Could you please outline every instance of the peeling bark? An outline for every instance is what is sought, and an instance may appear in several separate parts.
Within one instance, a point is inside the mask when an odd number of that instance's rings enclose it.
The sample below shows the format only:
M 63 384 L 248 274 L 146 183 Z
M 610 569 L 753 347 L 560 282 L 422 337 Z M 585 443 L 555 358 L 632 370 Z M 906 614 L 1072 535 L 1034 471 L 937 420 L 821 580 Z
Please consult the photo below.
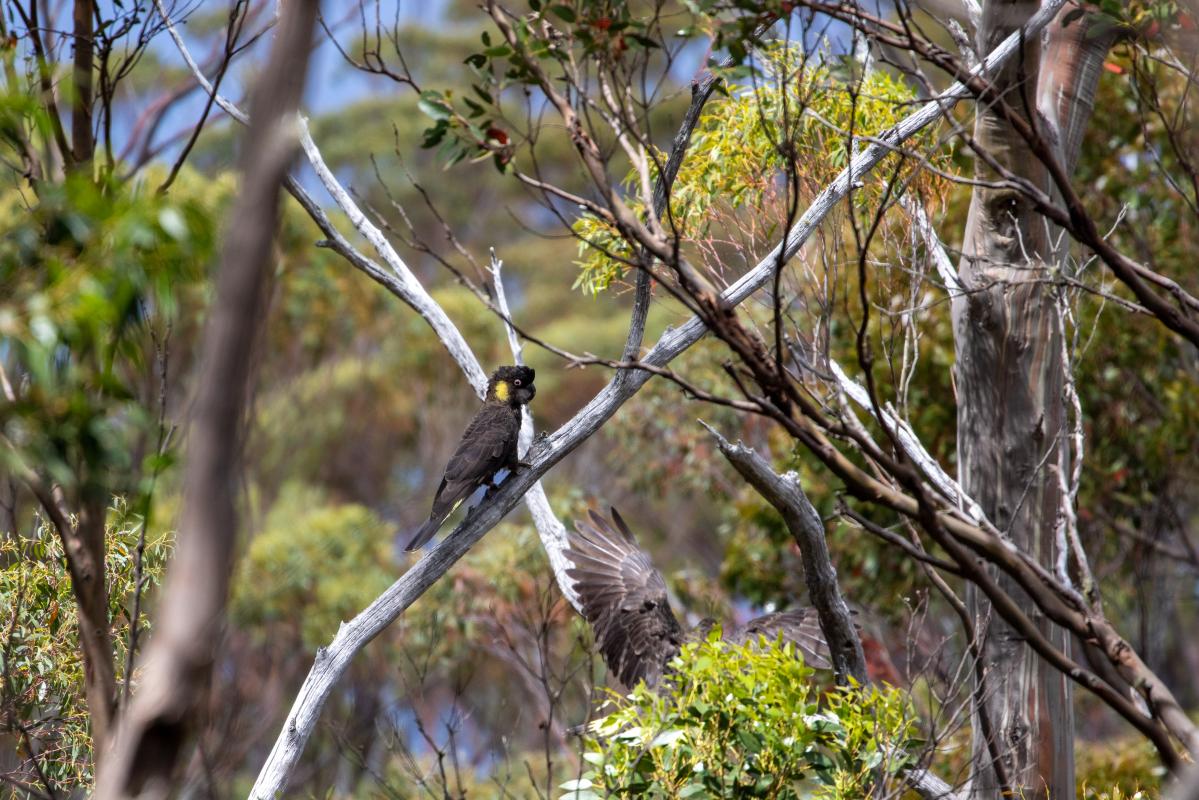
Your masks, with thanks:
M 1017 191 L 978 185 L 972 197 L 959 272 L 962 283 L 974 292 L 953 298 L 958 400 L 958 462 L 961 485 L 1012 542 L 1050 568 L 1056 559 L 1054 530 L 1063 497 L 1054 471 L 1065 443 L 1064 369 L 1057 308 L 1050 279 L 1069 254 L 1055 228 Z M 983 695 L 1005 757 L 1005 768 L 1015 790 L 1027 796 L 1070 796 L 1074 793 L 1072 692 L 1067 678 L 1035 656 L 1022 637 L 996 616 L 975 586 L 967 591 L 970 610 L 985 631 Z M 1025 41 L 1022 56 L 993 77 L 994 84 L 1016 112 L 1046 133 L 1066 169 L 1073 169 L 1093 106 L 1097 79 L 1112 36 L 1088 36 L 1088 16 L 1062 26 L 1072 2 L 1047 29 L 1044 42 Z M 976 143 L 1006 169 L 1049 192 L 1052 188 L 1045 166 L 1028 150 L 1026 142 L 995 111 L 980 105 L 974 131 Z M 985 4 L 977 41 L 983 53 L 1036 12 L 1038 4 L 1024 0 L 994 0 Z M 986 744 L 976 723 L 972 750 L 977 774 L 971 792 L 976 797 L 999 797 L 999 789 Z M 1052 625 L 1011 579 L 997 574 L 996 579 L 1054 644 L 1068 652 L 1069 643 L 1059 627 Z M 978 179 L 993 179 L 995 174 L 980 161 L 975 169 Z
M 963 284 L 976 291 L 953 300 L 958 398 L 958 463 L 962 487 L 1016 546 L 1048 566 L 1054 562 L 1054 526 L 1061 496 L 1048 465 L 1057 463 L 1064 418 L 1063 379 L 1055 302 L 1045 282 L 1052 261 L 1047 226 L 1016 190 L 976 186 L 969 211 L 959 275 Z M 969 586 L 966 599 L 979 628 L 987 631 L 983 643 L 984 685 L 980 688 L 1013 789 L 1029 796 L 1070 796 L 1073 792 L 1071 692 L 1063 677 L 1035 655 L 1014 629 L 990 613 L 989 605 L 975 586 Z M 1045 167 L 1029 154 L 1023 140 L 996 112 L 980 105 L 975 124 L 974 138 L 1000 165 L 1041 187 L 1050 185 Z M 1025 41 L 1022 53 L 993 77 L 993 82 L 1019 112 L 1030 117 L 1041 54 L 1040 42 Z M 1036 11 L 1036 2 L 992 0 L 985 5 L 977 45 L 984 53 Z M 975 769 L 970 795 L 979 798 L 1000 797 L 1001 790 L 975 709 L 972 750 Z M 1065 648 L 1062 635 L 1008 577 L 996 574 L 998 582 L 1053 643 Z M 995 177 L 981 161 L 975 175 L 984 181 Z

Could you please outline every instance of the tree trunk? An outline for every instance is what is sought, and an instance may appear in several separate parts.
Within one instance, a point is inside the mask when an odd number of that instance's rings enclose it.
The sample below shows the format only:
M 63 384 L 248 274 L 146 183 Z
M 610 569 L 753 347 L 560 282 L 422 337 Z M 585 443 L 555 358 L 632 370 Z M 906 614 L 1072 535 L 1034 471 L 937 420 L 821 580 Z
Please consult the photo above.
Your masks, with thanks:
M 64 539 L 67 563 L 77 604 L 80 644 L 83 656 L 85 692 L 96 761 L 100 762 L 104 744 L 111 734 L 116 710 L 116 682 L 105 566 L 105 539 L 106 503 L 93 500 L 84 503 L 74 532 Z
M 1015 544 L 1051 568 L 1057 555 L 1054 532 L 1063 499 L 1055 467 L 1069 464 L 1069 452 L 1059 462 L 1059 449 L 1065 447 L 1064 366 L 1062 358 L 1059 313 L 1050 281 L 1057 269 L 1068 268 L 1066 241 L 1016 191 L 978 186 L 974 190 L 965 232 L 960 277 L 970 292 L 953 300 L 958 400 L 958 466 L 961 485 Z M 1072 686 L 1066 677 L 1039 660 L 1007 624 L 989 614 L 989 603 L 971 587 L 967 596 L 980 630 L 984 630 L 983 709 L 974 709 L 972 755 L 976 770 L 970 793 L 976 797 L 999 798 L 1005 777 L 1011 790 L 1024 796 L 1071 797 L 1074 793 Z M 1077 5 L 1071 2 L 1048 27 L 1043 41 L 1026 41 L 1023 56 L 993 77 L 1009 106 L 1026 118 L 1036 109 L 1034 122 L 1068 172 L 1074 167 L 1090 116 L 1103 59 L 1114 38 L 1111 32 L 1093 35 L 1091 14 L 1061 24 Z M 974 134 L 977 144 L 1005 169 L 1054 194 L 1044 166 L 1032 156 L 1023 139 L 991 108 L 979 107 Z M 986 52 L 1036 11 L 1039 4 L 1025 0 L 993 0 L 985 3 L 978 33 L 979 52 Z M 1031 601 L 1006 578 L 996 576 L 1057 645 L 1069 648 L 1061 630 L 1049 624 Z M 989 716 L 1002 758 L 1002 770 L 994 770 L 978 716 L 984 712 Z M 975 176 L 986 181 L 997 176 L 980 158 Z
M 183 507 L 178 526 L 177 544 L 154 618 L 154 633 L 146 651 L 144 676 L 109 745 L 109 753 L 98 774 L 96 800 L 167 797 L 172 791 L 177 766 L 204 710 L 211 672 L 220 648 L 238 527 L 237 500 L 247 402 L 255 371 L 254 347 L 264 326 L 269 285 L 273 272 L 272 247 L 280 216 L 279 192 L 296 154 L 300 128 L 297 115 L 303 92 L 319 6 L 318 0 L 287 2 L 269 60 L 254 84 L 251 122 L 241 153 L 242 182 L 237 200 L 230 212 L 216 282 L 216 297 L 204 331 L 196 393 L 187 444 L 183 486 Z
M 95 146 L 92 128 L 94 29 L 93 20 L 94 5 L 92 0 L 75 0 L 73 14 L 74 29 L 73 34 L 74 68 L 73 72 L 74 94 L 72 101 L 72 136 L 73 154 L 64 153 L 64 160 L 69 162 L 72 154 L 76 166 L 86 169 L 90 166 Z
M 1054 560 L 1054 529 L 1061 499 L 1057 478 L 1047 467 L 1057 463 L 1064 417 L 1063 381 L 1056 304 L 1045 279 L 1054 260 L 1045 224 L 1018 191 L 978 185 L 970 205 L 959 274 L 969 293 L 953 299 L 958 401 L 958 462 L 960 483 L 1001 531 L 1005 531 L 1017 546 L 1049 566 Z M 985 632 L 982 650 L 985 670 L 981 707 L 975 707 L 972 718 L 974 775 L 970 793 L 976 798 L 999 798 L 1005 788 L 1030 796 L 1068 797 L 1074 794 L 1071 695 L 1066 679 L 1035 656 L 1013 629 L 993 615 L 981 593 L 970 586 L 967 598 L 978 629 Z M 1003 167 L 1041 187 L 1048 188 L 1047 170 L 1030 155 L 1023 140 L 993 109 L 979 105 L 974 133 L 977 143 Z M 1016 112 L 1026 116 L 1035 103 L 1035 82 L 1041 58 L 1039 41 L 1027 41 L 1022 54 L 995 75 L 993 81 Z M 985 4 L 978 34 L 978 52 L 987 52 L 1035 13 L 1038 3 L 1022 0 L 991 0 Z M 1064 646 L 1063 638 L 1010 579 L 996 573 L 996 578 L 1057 643 Z M 987 713 L 1002 758 L 1001 770 L 993 765 L 979 716 Z M 975 172 L 980 180 L 994 180 L 994 171 L 979 158 Z
M 17 538 L 18 502 L 17 482 L 9 476 L 0 476 L 0 539 L 11 537 Z

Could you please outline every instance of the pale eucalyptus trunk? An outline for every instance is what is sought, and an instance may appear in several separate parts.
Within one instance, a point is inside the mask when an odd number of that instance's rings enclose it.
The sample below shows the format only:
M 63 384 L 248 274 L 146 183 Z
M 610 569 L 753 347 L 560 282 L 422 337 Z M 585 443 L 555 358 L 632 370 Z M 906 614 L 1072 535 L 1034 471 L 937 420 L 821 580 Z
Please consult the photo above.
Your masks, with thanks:
M 958 274 L 968 291 L 953 302 L 958 410 L 958 463 L 960 483 L 991 519 L 1019 547 L 1052 570 L 1056 555 L 1055 530 L 1063 498 L 1056 472 L 1066 424 L 1061 329 L 1052 275 L 1067 266 L 1068 249 L 1057 229 L 1051 227 L 1016 190 L 978 186 L 973 191 Z M 1008 787 L 1021 797 L 1073 797 L 1074 788 L 1072 687 L 1067 677 L 1038 658 L 1009 625 L 994 616 L 981 592 L 968 590 L 968 601 L 983 639 L 983 709 L 975 708 L 972 722 L 973 798 L 999 798 L 1002 789 L 978 715 L 988 713 Z M 1060 22 L 1073 6 L 1068 5 L 1039 40 L 1026 42 L 1021 58 L 1009 62 L 993 79 L 1014 111 L 1034 122 L 1069 170 L 1074 166 L 1092 108 L 1095 88 L 1110 37 L 1085 36 L 1090 18 L 1075 19 L 1065 28 Z M 980 103 L 973 132 L 976 143 L 1002 167 L 1053 194 L 1045 166 L 1033 156 L 1027 144 L 994 109 Z M 1036 1 L 990 0 L 984 3 L 978 34 L 978 50 L 985 53 L 1037 11 Z M 1055 644 L 1069 652 L 1063 631 L 1050 624 L 1013 582 L 996 572 L 996 577 Z M 998 177 L 988 164 L 978 158 L 975 177 L 988 182 Z

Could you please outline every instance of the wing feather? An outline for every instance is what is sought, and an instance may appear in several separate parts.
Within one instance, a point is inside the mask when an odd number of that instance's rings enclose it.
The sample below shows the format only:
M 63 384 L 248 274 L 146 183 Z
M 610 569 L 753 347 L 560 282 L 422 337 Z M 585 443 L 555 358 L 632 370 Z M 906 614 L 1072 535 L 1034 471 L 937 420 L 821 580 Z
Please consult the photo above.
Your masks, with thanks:
M 514 450 L 519 432 L 519 420 L 509 407 L 488 402 L 479 411 L 468 426 L 446 469 L 444 478 L 447 483 L 478 482 L 487 478 L 507 465 L 509 448 Z
M 469 424 L 446 468 L 434 499 L 428 520 L 416 533 L 405 548 L 410 551 L 418 548 L 434 536 L 441 525 L 457 506 L 488 481 L 502 468 L 512 466 L 516 460 L 519 423 L 518 415 L 509 406 L 486 402 Z
M 582 602 L 584 615 L 592 626 L 602 655 L 609 669 L 624 686 L 631 687 L 643 679 L 651 687 L 657 683 L 671 658 L 678 652 L 684 634 L 669 605 L 665 582 L 646 554 L 638 548 L 632 534 L 613 508 L 611 522 L 592 510 L 586 520 L 576 520 L 566 554 L 574 566 L 567 571 Z
M 726 636 L 728 640 L 738 644 L 756 640 L 759 635 L 773 640 L 781 635 L 784 640 L 792 642 L 803 654 L 805 662 L 810 666 L 821 669 L 831 669 L 831 657 L 815 608 L 799 608 L 787 611 L 767 614 L 751 620 L 743 627 Z

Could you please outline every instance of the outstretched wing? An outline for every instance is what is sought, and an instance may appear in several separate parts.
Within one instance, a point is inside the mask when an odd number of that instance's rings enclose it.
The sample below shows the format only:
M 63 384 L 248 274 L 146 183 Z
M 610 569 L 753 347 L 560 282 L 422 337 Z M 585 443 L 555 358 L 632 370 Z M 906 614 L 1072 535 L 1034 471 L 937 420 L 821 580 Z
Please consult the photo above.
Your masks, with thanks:
M 682 639 L 682 630 L 670 608 L 663 576 L 654 568 L 647 554 L 640 550 L 620 515 L 613 508 L 611 522 L 594 511 L 590 512 L 588 520 L 577 520 L 565 555 L 575 566 L 567 570 L 581 601 L 584 615 L 592 626 L 602 655 L 609 669 L 624 686 L 631 687 L 643 679 L 650 688 L 657 683 L 670 659 L 678 652 Z
M 787 611 L 767 614 L 751 620 L 743 627 L 727 635 L 726 639 L 738 644 L 755 641 L 759 636 L 764 636 L 770 641 L 781 635 L 784 640 L 792 642 L 803 653 L 806 664 L 819 669 L 828 669 L 832 667 L 829 649 L 821 628 L 818 615 L 814 608 L 800 608 Z

